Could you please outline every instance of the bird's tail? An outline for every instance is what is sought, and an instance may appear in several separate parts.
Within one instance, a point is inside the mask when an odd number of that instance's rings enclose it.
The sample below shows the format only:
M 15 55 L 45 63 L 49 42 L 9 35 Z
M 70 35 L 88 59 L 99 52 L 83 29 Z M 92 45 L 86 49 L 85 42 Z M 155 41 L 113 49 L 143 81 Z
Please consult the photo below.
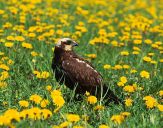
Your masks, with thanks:
M 106 99 L 107 103 L 114 102 L 112 103 L 119 104 L 123 104 L 123 101 L 116 96 L 113 92 L 114 91 L 112 91 L 105 85 L 104 85 L 101 91 L 104 99 Z

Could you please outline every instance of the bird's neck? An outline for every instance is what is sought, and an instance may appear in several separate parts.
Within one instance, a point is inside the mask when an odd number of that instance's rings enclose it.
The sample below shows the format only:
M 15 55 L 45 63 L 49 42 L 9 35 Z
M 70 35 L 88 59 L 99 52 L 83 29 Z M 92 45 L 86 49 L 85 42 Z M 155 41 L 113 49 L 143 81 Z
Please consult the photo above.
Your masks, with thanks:
M 54 52 L 55 56 L 55 61 L 58 62 L 62 61 L 62 59 L 66 58 L 72 54 L 73 54 L 73 51 L 65 51 L 64 49 L 57 47 L 56 47 Z

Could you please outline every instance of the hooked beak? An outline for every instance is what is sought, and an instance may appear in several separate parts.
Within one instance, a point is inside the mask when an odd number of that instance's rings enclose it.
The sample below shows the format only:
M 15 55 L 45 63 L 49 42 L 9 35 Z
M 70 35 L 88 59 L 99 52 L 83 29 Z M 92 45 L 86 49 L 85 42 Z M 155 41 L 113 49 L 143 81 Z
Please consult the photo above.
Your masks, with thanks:
M 78 46 L 78 43 L 74 41 L 73 42 L 73 46 Z

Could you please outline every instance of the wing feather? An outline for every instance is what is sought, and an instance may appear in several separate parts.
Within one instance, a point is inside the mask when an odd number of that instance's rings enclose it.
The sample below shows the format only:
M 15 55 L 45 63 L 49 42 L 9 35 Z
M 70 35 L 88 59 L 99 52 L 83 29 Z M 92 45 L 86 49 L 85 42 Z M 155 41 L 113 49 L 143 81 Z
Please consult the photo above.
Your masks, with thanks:
M 80 58 L 73 58 L 70 60 L 64 60 L 62 63 L 62 67 L 66 75 L 68 75 L 69 78 L 76 83 L 77 83 L 81 86 L 100 86 L 102 82 L 102 78 L 100 74 L 90 65 L 84 61 L 79 59 Z

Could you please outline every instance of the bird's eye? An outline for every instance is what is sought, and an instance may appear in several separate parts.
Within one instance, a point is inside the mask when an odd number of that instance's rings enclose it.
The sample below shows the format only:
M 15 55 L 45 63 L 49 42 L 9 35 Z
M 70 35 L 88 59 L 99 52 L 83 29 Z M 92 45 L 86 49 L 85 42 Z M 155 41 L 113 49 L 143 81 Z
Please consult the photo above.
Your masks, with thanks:
M 71 40 L 67 40 L 65 43 L 65 44 L 69 45 L 73 42 Z

